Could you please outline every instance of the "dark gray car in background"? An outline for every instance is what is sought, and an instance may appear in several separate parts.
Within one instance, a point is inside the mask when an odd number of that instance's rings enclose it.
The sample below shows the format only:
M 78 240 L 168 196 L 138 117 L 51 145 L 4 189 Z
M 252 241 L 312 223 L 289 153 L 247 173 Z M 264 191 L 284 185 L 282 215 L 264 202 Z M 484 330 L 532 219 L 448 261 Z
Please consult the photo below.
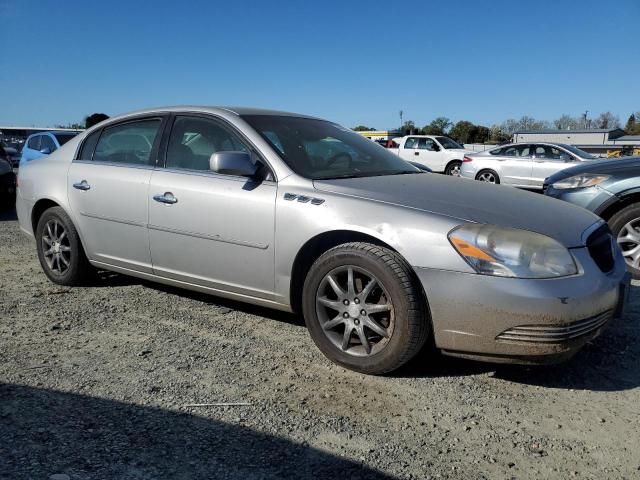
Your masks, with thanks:
M 567 201 L 590 210 L 606 220 L 622 251 L 629 270 L 636 279 L 640 279 L 640 157 L 605 161 L 590 162 L 563 170 L 545 179 L 544 190 L 546 195 Z

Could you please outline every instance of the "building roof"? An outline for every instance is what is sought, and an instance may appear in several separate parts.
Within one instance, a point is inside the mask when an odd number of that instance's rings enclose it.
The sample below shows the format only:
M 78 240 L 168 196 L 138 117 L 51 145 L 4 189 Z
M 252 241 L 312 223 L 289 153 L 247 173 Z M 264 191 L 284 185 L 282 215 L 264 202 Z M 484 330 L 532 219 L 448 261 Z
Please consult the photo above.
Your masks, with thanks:
M 618 137 L 614 140 L 619 141 L 636 141 L 640 142 L 640 135 L 624 135 L 619 137 Z
M 586 133 L 584 134 L 593 133 L 608 133 L 616 131 L 621 130 L 620 128 L 612 128 L 608 129 L 552 129 L 530 130 L 520 130 L 513 133 L 520 134 L 556 134 L 579 133 Z

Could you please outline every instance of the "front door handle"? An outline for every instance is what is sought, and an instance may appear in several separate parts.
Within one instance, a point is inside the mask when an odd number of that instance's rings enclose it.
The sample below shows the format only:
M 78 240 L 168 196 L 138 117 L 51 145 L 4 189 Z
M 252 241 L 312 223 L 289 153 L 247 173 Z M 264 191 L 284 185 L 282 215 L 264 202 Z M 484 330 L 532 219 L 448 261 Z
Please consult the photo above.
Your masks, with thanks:
M 81 181 L 73 184 L 73 186 L 74 188 L 79 190 L 86 191 L 90 189 L 91 187 L 89 183 L 85 180 L 83 180 Z
M 419 156 L 419 152 L 417 151 L 415 152 L 414 153 L 415 156 Z
M 153 199 L 158 202 L 166 204 L 174 204 L 178 202 L 178 199 L 170 192 L 166 192 L 163 194 L 158 194 L 153 196 Z

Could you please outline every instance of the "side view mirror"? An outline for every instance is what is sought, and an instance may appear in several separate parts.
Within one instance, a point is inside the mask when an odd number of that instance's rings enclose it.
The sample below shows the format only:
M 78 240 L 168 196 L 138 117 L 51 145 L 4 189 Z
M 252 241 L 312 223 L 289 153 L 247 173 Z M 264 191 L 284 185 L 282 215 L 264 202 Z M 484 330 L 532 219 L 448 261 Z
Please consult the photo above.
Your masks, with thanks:
M 40 153 L 45 154 L 50 154 L 51 152 L 50 148 L 48 147 L 46 147 L 42 149 L 41 148 Z
M 432 151 L 436 151 L 436 152 L 440 150 L 440 147 L 437 145 L 433 144 L 432 147 Z
M 258 165 L 254 164 L 249 153 L 238 151 L 225 151 L 212 154 L 209 161 L 209 167 L 211 171 L 222 174 L 251 177 L 258 171 Z
M 563 162 L 568 162 L 572 161 L 572 157 L 570 155 L 566 154 L 560 154 L 560 160 L 565 161 Z

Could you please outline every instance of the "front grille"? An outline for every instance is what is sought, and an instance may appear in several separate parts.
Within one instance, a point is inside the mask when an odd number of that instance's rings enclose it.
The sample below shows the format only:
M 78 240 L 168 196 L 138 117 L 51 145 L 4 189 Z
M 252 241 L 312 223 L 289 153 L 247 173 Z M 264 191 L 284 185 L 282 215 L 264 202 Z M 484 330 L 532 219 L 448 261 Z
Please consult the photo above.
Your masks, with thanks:
M 604 326 L 612 317 L 614 311 L 610 310 L 593 317 L 571 323 L 560 325 L 551 325 L 547 326 L 535 325 L 520 326 L 511 328 L 499 334 L 495 339 L 500 340 L 534 343 L 558 343 L 579 338 L 588 334 Z
M 591 256 L 602 272 L 608 272 L 613 269 L 615 260 L 614 255 L 614 239 L 607 225 L 605 224 L 592 233 L 587 240 L 587 247 Z

